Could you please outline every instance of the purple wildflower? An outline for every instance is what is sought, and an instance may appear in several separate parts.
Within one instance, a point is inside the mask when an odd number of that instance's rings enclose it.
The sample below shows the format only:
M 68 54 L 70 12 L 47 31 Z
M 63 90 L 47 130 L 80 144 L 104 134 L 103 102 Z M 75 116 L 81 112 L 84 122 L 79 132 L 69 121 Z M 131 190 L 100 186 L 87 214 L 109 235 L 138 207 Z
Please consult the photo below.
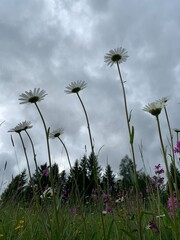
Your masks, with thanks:
M 170 198 L 169 197 L 167 203 L 168 207 L 170 216 L 173 218 L 174 216 L 172 204 L 172 199 Z M 174 200 L 174 205 L 175 211 L 180 205 L 180 204 L 177 199 L 178 198 L 174 196 L 173 198 Z
M 159 232 L 158 226 L 157 225 L 155 221 L 156 220 L 151 220 L 147 226 L 146 229 L 150 229 L 156 234 L 160 233 Z
M 180 153 L 180 141 L 177 141 L 176 146 L 174 148 L 174 153 Z

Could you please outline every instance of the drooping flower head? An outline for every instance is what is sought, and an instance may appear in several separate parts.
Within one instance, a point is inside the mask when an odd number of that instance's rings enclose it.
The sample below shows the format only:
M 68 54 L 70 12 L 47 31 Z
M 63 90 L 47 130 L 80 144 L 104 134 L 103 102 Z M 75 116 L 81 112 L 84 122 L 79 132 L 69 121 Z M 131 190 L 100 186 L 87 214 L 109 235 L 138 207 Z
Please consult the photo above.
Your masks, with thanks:
M 125 62 L 129 56 L 127 54 L 127 50 L 124 48 L 120 47 L 120 48 L 113 49 L 108 52 L 104 57 L 104 61 L 105 63 L 106 61 L 107 65 L 110 65 L 110 68 L 113 64 L 117 64 L 117 63 L 119 64 Z
M 49 135 L 49 138 L 53 139 L 58 137 L 64 133 L 64 129 L 60 128 L 56 130 L 51 132 Z
M 40 90 L 40 88 L 36 89 L 36 88 L 32 91 L 31 89 L 29 92 L 27 91 L 26 90 L 24 94 L 23 92 L 20 96 L 19 100 L 21 101 L 20 104 L 32 103 L 41 102 L 39 101 L 44 100 L 44 98 L 47 94 L 44 90 Z
M 169 102 L 170 97 L 169 97 L 165 96 L 167 97 L 163 97 L 157 101 L 161 102 L 160 103 L 164 104 L 165 107 L 166 104 L 168 100 Z
M 165 105 L 165 103 L 159 100 L 151 103 L 150 103 L 143 108 L 144 111 L 148 112 L 153 115 L 156 116 L 158 116 L 161 112 L 161 111 Z
M 179 133 L 180 131 L 180 129 L 176 128 L 172 129 L 177 133 Z
M 19 132 L 24 131 L 33 127 L 34 126 L 32 126 L 30 121 L 24 121 L 20 123 L 15 127 L 9 130 L 8 132 L 12 132 L 21 133 Z
M 75 82 L 72 82 L 67 86 L 65 91 L 67 94 L 76 93 L 77 93 L 85 88 L 86 88 L 87 84 L 88 83 L 84 83 L 86 82 L 84 81 L 79 80 Z

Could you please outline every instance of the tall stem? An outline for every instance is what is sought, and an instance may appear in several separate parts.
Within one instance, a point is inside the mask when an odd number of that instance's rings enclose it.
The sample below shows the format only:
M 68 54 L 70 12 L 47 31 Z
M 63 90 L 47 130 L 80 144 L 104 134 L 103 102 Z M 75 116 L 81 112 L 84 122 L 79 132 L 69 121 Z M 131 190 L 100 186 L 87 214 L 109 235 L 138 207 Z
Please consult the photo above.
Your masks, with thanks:
M 84 111 L 87 123 L 88 132 L 89 134 L 90 142 L 92 153 L 93 155 L 94 153 L 94 145 L 93 144 L 91 132 L 90 125 L 88 117 L 87 112 L 84 105 L 82 100 L 78 92 L 77 91 L 77 95 L 81 104 L 83 108 L 83 112 Z
M 34 103 L 40 115 L 41 119 L 42 120 L 45 132 L 46 140 L 47 148 L 48 152 L 48 156 L 49 162 L 50 170 L 52 170 L 51 167 L 52 167 L 51 158 L 50 149 L 49 140 L 47 127 L 43 116 L 36 102 Z
M 22 136 L 20 132 L 19 131 L 19 135 L 22 143 L 25 156 L 28 169 L 28 171 L 31 183 L 32 185 L 32 178 L 30 168 L 29 162 L 27 154 L 26 149 Z
M 167 111 L 166 106 L 164 106 L 165 113 L 168 125 L 169 132 L 170 136 L 171 149 L 172 155 L 172 160 L 174 175 L 174 179 L 173 179 L 175 182 L 175 188 L 177 199 L 179 199 L 178 184 L 176 170 L 175 156 L 174 152 L 173 137 L 172 133 L 169 119 Z
M 98 193 L 98 197 L 100 197 L 100 187 L 98 183 L 98 177 L 97 170 L 95 162 L 95 155 L 93 142 L 92 137 L 90 126 L 89 120 L 88 117 L 87 112 L 84 105 L 82 100 L 78 92 L 77 91 L 77 95 L 81 104 L 83 108 L 83 110 L 85 114 L 87 125 L 89 136 L 91 148 L 92 155 L 94 166 L 93 172 L 96 185 Z M 104 240 L 105 238 L 106 240 L 105 232 L 104 223 L 104 219 L 102 215 L 101 207 L 99 204 L 99 206 L 101 213 L 101 219 L 103 227 Z
M 159 135 L 161 147 L 162 149 L 164 159 L 166 170 L 168 181 L 169 190 L 172 203 L 172 207 L 174 218 L 175 216 L 175 211 L 174 200 L 172 188 L 171 180 L 169 171 L 168 164 L 167 160 L 166 151 L 164 147 L 162 136 L 161 132 L 160 123 L 158 115 L 156 117 L 158 128 Z
M 56 205 L 57 205 L 56 202 L 55 193 L 54 186 L 54 182 L 52 169 L 51 156 L 50 151 L 49 136 L 49 132 L 48 132 L 46 124 L 43 116 L 36 102 L 34 103 L 40 115 L 41 119 L 42 120 L 45 132 L 46 140 L 47 147 L 48 153 L 49 164 L 50 170 L 50 181 L 52 186 L 53 198 L 53 202 L 55 215 L 56 219 L 57 229 L 59 229 L 59 222 L 58 211 Z
M 142 238 L 142 233 L 141 222 L 140 211 L 141 213 L 140 206 L 138 190 L 138 183 L 136 167 L 135 155 L 134 150 L 133 141 L 130 140 L 131 152 L 133 161 L 134 175 L 135 180 L 136 198 L 137 202 L 138 218 L 138 236 L 139 240 L 143 239 Z M 124 84 L 121 73 L 118 61 L 117 63 L 117 67 L 119 75 L 122 88 L 123 93 L 124 105 L 126 118 L 128 130 L 129 135 L 129 139 L 131 139 L 131 131 L 130 122 L 128 114 L 128 109 L 127 105 L 126 94 Z
M 41 194 L 43 194 L 43 191 L 40 179 L 40 177 L 38 169 L 38 164 L 37 163 L 35 150 L 34 145 L 32 139 L 27 130 L 25 130 L 26 133 L 30 141 L 32 147 L 34 158 L 35 165 L 38 178 L 39 187 L 40 187 Z

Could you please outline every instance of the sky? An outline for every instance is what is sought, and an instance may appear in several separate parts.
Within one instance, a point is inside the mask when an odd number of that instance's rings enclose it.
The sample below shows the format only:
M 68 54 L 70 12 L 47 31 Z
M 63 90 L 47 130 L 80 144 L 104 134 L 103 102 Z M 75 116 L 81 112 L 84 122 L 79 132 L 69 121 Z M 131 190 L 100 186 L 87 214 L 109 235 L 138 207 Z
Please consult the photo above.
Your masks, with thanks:
M 65 94 L 64 90 L 71 82 L 81 80 L 86 82 L 87 86 L 80 94 L 88 114 L 96 152 L 99 156 L 98 160 L 103 169 L 110 164 L 117 175 L 120 161 L 127 154 L 131 157 L 127 125 L 125 116 L 122 90 L 116 66 L 108 67 L 104 61 L 104 55 L 112 49 L 123 47 L 128 51 L 129 58 L 120 67 L 125 85 L 128 107 L 132 112 L 131 124 L 135 129 L 134 145 L 137 166 L 139 170 L 145 165 L 147 172 L 153 174 L 155 165 L 159 163 L 164 166 L 156 121 L 152 115 L 142 110 L 145 105 L 166 96 L 170 97 L 167 108 L 172 128 L 180 128 L 179 116 L 180 106 L 180 98 L 179 94 L 180 84 L 179 78 L 180 70 L 180 26 L 180 2 L 176 0 L 138 0 L 61 0 L 0 0 L 0 7 L 0 104 L 0 174 L 0 191 L 20 172 L 27 166 L 19 134 L 7 132 L 23 121 L 31 121 L 33 127 L 29 131 L 34 143 L 39 165 L 48 161 L 45 134 L 42 122 L 34 104 L 19 104 L 19 95 L 36 87 L 45 90 L 48 94 L 39 105 L 48 127 L 52 130 L 63 127 L 64 131 L 62 138 L 67 147 L 72 164 L 85 154 L 89 155 L 91 151 L 85 115 L 76 94 Z M 60 171 L 64 170 L 69 171 L 69 166 L 64 149 L 56 138 L 50 141 L 52 163 L 58 163 Z M 159 115 L 164 143 L 169 152 L 169 138 L 167 124 L 164 112 Z M 32 171 L 35 170 L 31 146 L 25 134 L 22 134 L 25 144 Z M 142 147 L 144 164 L 139 149 L 140 145 Z M 16 146 L 12 147 L 11 135 Z M 7 160 L 7 168 L 3 169 Z

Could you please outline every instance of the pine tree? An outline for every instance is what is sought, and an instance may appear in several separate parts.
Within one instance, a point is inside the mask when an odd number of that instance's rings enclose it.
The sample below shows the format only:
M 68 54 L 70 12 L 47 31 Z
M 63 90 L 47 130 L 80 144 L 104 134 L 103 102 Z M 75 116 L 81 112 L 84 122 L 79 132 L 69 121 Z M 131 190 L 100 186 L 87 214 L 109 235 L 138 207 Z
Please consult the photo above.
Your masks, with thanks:
M 12 177 L 12 180 L 7 187 L 3 193 L 2 192 L 1 198 L 2 202 L 6 203 L 7 202 L 11 201 L 16 202 L 22 202 L 26 200 L 25 197 L 25 193 L 27 181 L 26 170 L 23 170 L 22 172 L 15 177 Z
M 113 174 L 113 171 L 110 165 L 108 163 L 105 169 L 105 172 L 103 176 L 103 188 L 105 192 L 112 195 L 114 193 L 115 187 L 115 174 Z

